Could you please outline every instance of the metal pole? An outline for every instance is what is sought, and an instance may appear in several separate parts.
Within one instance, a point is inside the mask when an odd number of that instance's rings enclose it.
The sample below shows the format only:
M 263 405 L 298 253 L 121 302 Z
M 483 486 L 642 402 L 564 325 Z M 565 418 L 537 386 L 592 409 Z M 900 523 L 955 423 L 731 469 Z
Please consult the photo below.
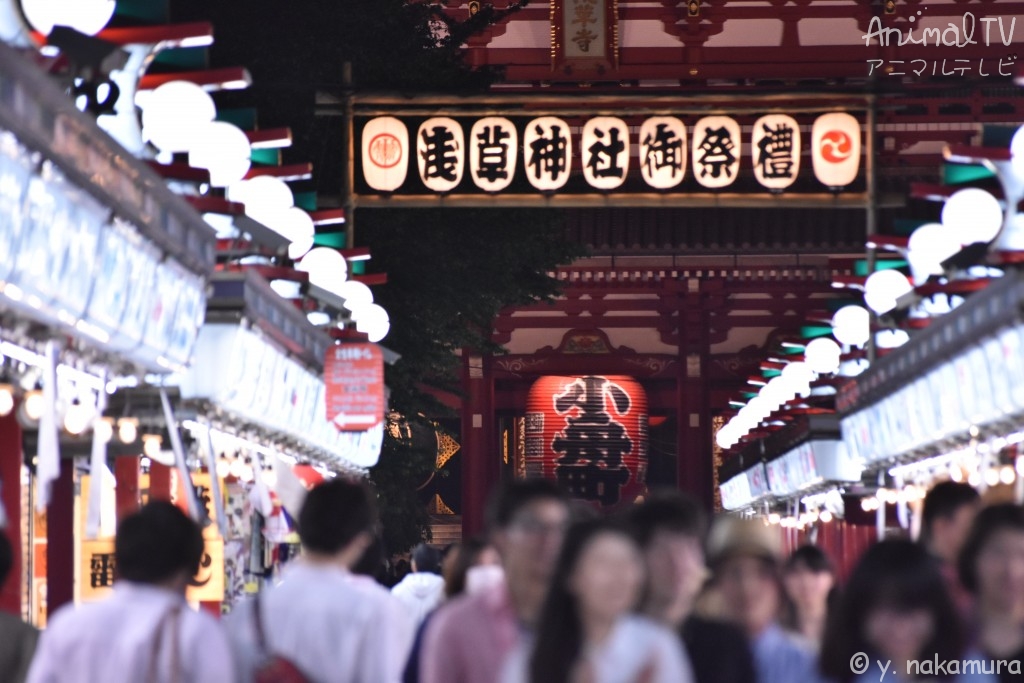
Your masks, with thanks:
M 875 96 L 871 95 L 869 99 L 869 105 L 867 115 L 866 135 L 867 139 L 865 164 L 867 184 L 866 227 L 866 237 L 870 238 L 877 233 L 877 185 L 875 155 L 877 119 Z M 875 333 L 871 333 L 867 346 L 868 362 L 873 364 L 876 359 Z M 876 265 L 876 249 L 869 247 L 867 251 L 867 271 L 869 275 L 874 272 Z M 871 323 L 873 327 L 877 321 L 877 316 L 871 311 Z
M 346 227 L 345 248 L 350 249 L 355 247 L 355 216 L 356 202 L 354 184 L 355 167 L 354 128 L 354 94 L 351 62 L 345 62 L 342 66 L 343 98 L 343 147 L 346 157 L 342 169 L 342 203 L 345 214 Z

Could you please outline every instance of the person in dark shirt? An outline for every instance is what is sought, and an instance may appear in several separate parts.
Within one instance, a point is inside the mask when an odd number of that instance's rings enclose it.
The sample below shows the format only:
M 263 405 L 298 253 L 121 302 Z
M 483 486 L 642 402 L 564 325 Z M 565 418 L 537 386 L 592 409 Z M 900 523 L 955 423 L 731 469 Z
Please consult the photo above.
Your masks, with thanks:
M 976 615 L 971 627 L 976 654 L 984 661 L 1007 663 L 999 668 L 998 675 L 1003 682 L 1024 680 L 1024 557 L 1024 508 L 1014 504 L 999 504 L 983 509 L 976 518 L 959 557 L 959 574 L 962 585 L 976 597 Z
M 756 679 L 753 657 L 746 637 L 741 630 L 731 624 L 700 618 L 693 614 L 694 603 L 707 575 L 704 558 L 703 542 L 707 525 L 706 515 L 696 502 L 683 494 L 673 491 L 655 494 L 631 510 L 628 516 L 646 556 L 649 572 L 647 593 L 643 603 L 643 610 L 646 615 L 665 624 L 680 634 L 689 656 L 697 683 L 754 683 Z
M 973 521 L 981 506 L 979 492 L 968 484 L 945 481 L 934 486 L 927 494 L 923 503 L 920 541 L 939 564 L 940 570 L 945 578 L 952 597 L 962 618 L 968 619 L 973 611 L 972 596 L 962 585 L 957 574 L 957 559 L 963 547 Z

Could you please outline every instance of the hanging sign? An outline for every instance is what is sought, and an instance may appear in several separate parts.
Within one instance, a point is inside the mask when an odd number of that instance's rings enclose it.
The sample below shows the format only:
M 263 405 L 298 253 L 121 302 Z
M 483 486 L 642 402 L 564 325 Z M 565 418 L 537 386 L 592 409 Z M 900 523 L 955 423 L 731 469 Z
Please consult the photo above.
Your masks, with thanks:
M 417 159 L 420 177 L 426 187 L 436 192 L 449 192 L 461 182 L 464 166 L 464 139 L 462 129 L 458 122 L 446 117 L 430 118 L 420 126 L 416 141 Z
M 378 346 L 372 343 L 338 344 L 329 348 L 324 365 L 326 395 L 325 399 L 327 419 L 340 431 L 364 431 L 374 428 L 383 421 L 385 411 L 383 354 Z
M 733 118 L 722 116 L 711 116 L 700 119 L 694 127 L 692 151 L 695 178 L 702 186 L 713 189 L 725 187 L 732 184 L 738 175 L 741 150 L 741 134 L 739 125 Z
M 754 125 L 752 133 L 752 157 L 755 176 L 761 185 L 771 190 L 782 190 L 793 184 L 799 172 L 801 152 L 801 142 L 799 126 L 793 118 L 783 115 L 769 115 L 760 118 Z
M 584 176 L 589 185 L 600 190 L 610 190 L 618 188 L 625 180 L 629 165 L 630 152 L 629 147 L 629 128 L 621 119 L 610 117 L 597 117 L 587 121 L 583 128 L 581 138 L 581 150 Z
M 564 186 L 569 177 L 572 146 L 569 125 L 564 121 L 555 117 L 540 117 L 532 121 L 527 125 L 524 135 L 524 158 L 528 180 L 532 186 L 543 192 L 556 190 Z
M 542 377 L 534 383 L 528 396 L 525 428 L 527 472 L 556 480 L 571 496 L 601 508 L 611 508 L 630 504 L 645 492 L 648 446 L 647 397 L 642 387 L 632 378 L 621 376 L 570 376 L 566 377 Z
M 408 130 L 404 123 L 394 117 L 379 117 L 370 120 L 363 129 L 362 138 L 362 164 L 365 180 L 370 187 L 378 191 L 389 192 L 396 190 L 405 182 L 409 160 L 409 151 Z
M 475 122 L 470 132 L 470 168 L 474 185 L 487 192 L 498 192 L 506 188 L 512 181 L 516 168 L 518 149 L 518 136 L 515 126 L 508 119 L 497 117 L 486 117 Z
M 684 180 L 687 163 L 687 137 L 686 128 L 682 121 L 675 117 L 660 116 L 648 118 L 642 123 L 639 133 L 639 150 L 638 161 L 643 179 L 650 186 L 656 189 L 669 189 L 678 185 Z
M 815 120 L 812 130 L 812 159 L 815 176 L 820 182 L 829 187 L 842 187 L 850 184 L 857 176 L 859 170 L 861 137 L 860 125 L 856 118 L 846 113 L 835 112 L 820 116 Z

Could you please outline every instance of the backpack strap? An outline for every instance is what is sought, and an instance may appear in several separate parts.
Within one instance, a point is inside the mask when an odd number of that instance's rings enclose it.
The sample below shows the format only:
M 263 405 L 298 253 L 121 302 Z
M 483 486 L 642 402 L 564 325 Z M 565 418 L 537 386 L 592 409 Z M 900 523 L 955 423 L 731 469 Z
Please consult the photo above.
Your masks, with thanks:
M 257 644 L 264 658 L 269 655 L 266 637 L 262 621 L 262 604 L 261 593 L 257 592 L 254 599 L 253 606 L 253 623 Z

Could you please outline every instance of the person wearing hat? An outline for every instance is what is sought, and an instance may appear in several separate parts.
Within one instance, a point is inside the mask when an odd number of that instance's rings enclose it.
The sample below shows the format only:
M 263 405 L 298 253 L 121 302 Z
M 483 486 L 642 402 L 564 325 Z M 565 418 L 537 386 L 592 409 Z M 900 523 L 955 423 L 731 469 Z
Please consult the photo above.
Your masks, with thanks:
M 783 595 L 780 573 L 782 554 L 781 540 L 776 528 L 767 526 L 760 520 L 723 517 L 716 521 L 708 540 L 708 563 L 722 603 L 723 617 L 743 630 L 751 642 L 758 683 L 811 683 L 821 680 L 813 647 L 801 637 L 782 628 L 778 622 Z

